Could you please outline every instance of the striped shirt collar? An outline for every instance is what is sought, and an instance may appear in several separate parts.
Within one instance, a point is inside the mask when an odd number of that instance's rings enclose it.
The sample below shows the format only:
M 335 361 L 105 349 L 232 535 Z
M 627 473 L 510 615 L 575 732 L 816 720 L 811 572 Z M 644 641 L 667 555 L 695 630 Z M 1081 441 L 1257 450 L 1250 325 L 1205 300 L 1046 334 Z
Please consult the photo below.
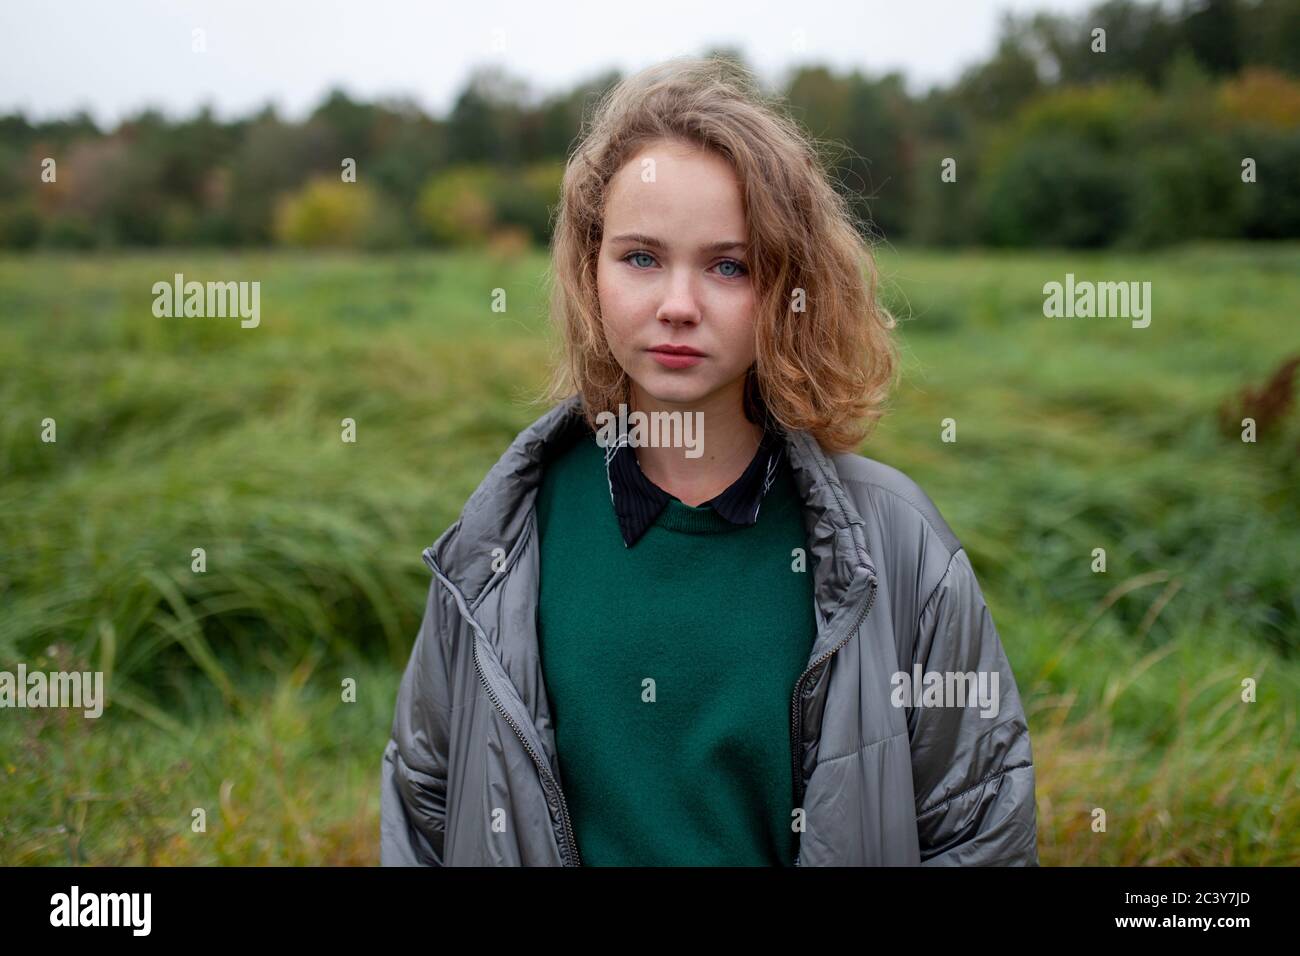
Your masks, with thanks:
M 633 447 L 628 444 L 624 433 L 617 442 L 604 449 L 610 496 L 626 547 L 632 547 L 655 522 L 670 500 L 679 500 L 652 482 L 641 469 Z M 728 488 L 698 507 L 709 507 L 733 524 L 740 526 L 753 525 L 757 520 L 763 499 L 774 481 L 784 450 L 784 443 L 778 433 L 769 427 L 764 432 L 754 456 L 744 471 Z

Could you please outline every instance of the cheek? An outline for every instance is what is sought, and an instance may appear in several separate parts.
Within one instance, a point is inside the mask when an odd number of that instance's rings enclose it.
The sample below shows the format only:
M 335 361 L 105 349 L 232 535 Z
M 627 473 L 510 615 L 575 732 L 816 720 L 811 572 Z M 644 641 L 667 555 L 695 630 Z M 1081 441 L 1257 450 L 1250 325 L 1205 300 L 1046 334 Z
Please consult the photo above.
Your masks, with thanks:
M 753 299 L 752 295 L 743 297 L 741 301 L 733 302 L 733 308 L 728 311 L 723 328 L 730 352 L 747 363 L 753 359 L 756 351 Z
M 614 270 L 601 266 L 598 270 L 597 290 L 602 322 L 611 345 L 615 346 L 625 338 L 628 331 L 635 325 L 641 304 L 631 289 L 624 283 L 620 282 Z

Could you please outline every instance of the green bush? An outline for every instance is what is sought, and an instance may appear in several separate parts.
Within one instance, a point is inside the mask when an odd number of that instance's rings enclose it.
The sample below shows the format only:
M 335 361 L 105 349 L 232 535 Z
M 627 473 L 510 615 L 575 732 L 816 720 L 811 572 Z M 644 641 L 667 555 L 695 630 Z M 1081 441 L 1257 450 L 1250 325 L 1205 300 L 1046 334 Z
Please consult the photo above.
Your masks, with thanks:
M 1019 143 L 999 166 L 995 167 L 978 187 L 982 238 L 995 245 L 1028 246 L 1102 247 L 1116 242 L 1129 227 L 1133 166 L 1084 138 L 1069 134 L 1035 138 Z
M 1242 218 L 1241 235 L 1253 239 L 1280 239 L 1300 236 L 1300 130 L 1282 131 L 1255 129 L 1240 134 L 1237 164 L 1244 157 L 1254 158 L 1258 167 L 1256 183 L 1242 183 L 1238 171 L 1235 188 L 1244 192 L 1246 199 Z
M 316 177 L 297 193 L 283 198 L 277 205 L 274 223 L 274 235 L 281 244 L 314 247 L 335 246 L 353 248 L 363 246 L 371 235 L 379 216 L 376 197 L 368 187 L 361 183 L 347 183 L 325 177 Z
M 429 236 L 439 245 L 473 245 L 485 242 L 495 224 L 495 212 L 491 196 L 500 188 L 495 170 L 477 167 L 456 167 L 432 177 L 422 189 L 417 204 L 417 217 Z
M 41 231 L 41 222 L 34 205 L 30 200 L 24 200 L 9 206 L 0 206 L 0 247 L 24 250 L 32 248 L 38 241 Z
M 1238 234 L 1247 199 L 1239 177 L 1239 161 L 1223 145 L 1206 139 L 1159 147 L 1137 158 L 1138 187 L 1134 190 L 1131 223 L 1126 244 L 1147 247 L 1178 242 L 1189 237 L 1222 238 Z
M 564 166 L 560 162 L 536 165 L 519 170 L 504 170 L 498 176 L 499 188 L 492 198 L 496 220 L 502 225 L 523 227 L 535 242 L 544 243 L 549 240 L 551 232 L 551 212 L 558 201 Z
M 564 164 L 556 162 L 519 167 L 458 166 L 430 178 L 422 190 L 417 205 L 417 218 L 428 236 L 438 245 L 482 245 L 504 227 L 522 229 L 533 242 L 542 243 L 549 241 L 552 211 L 558 199 Z
M 102 230 L 97 230 L 88 218 L 77 214 L 68 213 L 58 215 L 49 220 L 42 234 L 42 243 L 54 249 L 92 249 L 102 241 Z

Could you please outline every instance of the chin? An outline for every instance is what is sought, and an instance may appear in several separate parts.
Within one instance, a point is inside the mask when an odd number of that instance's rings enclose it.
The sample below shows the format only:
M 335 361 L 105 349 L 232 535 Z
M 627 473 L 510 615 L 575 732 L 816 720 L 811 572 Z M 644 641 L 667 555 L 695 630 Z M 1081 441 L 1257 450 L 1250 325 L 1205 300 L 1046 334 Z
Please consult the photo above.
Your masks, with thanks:
M 708 384 L 701 381 L 686 381 L 684 376 L 672 380 L 673 376 L 659 374 L 637 381 L 641 391 L 657 402 L 688 406 L 696 404 L 712 392 Z

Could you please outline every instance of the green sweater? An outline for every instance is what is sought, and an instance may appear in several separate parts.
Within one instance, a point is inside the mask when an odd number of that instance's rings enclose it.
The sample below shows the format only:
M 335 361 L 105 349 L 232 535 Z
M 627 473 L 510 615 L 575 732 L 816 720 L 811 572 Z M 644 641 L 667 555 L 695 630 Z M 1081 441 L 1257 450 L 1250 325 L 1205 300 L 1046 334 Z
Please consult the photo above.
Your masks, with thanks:
M 541 562 L 538 620 L 541 661 L 554 724 L 561 777 L 584 863 L 596 865 L 792 865 L 799 843 L 792 826 L 791 696 L 810 654 L 816 627 L 811 574 L 793 552 L 807 547 L 800 498 L 785 456 L 753 526 L 735 526 L 708 507 L 695 508 L 672 498 L 654 525 L 630 548 L 625 547 L 610 498 L 603 451 L 589 432 L 547 464 L 537 501 Z

